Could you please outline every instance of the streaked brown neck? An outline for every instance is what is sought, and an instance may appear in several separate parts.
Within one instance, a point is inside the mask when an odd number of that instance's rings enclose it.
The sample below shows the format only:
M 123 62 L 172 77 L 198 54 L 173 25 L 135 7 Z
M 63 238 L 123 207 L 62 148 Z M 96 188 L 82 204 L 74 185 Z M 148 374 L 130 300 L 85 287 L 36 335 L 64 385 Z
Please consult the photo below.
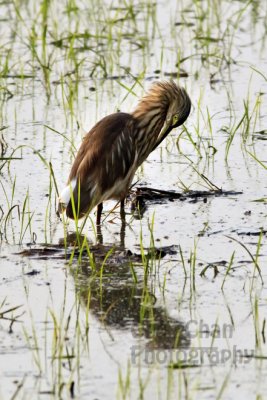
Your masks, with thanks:
M 140 100 L 136 108 L 132 113 L 137 123 L 136 130 L 136 144 L 138 149 L 139 159 L 139 165 L 144 161 L 155 146 L 158 136 L 165 122 L 170 103 L 170 99 L 169 99 L 165 89 L 162 85 L 153 85 L 146 95 Z

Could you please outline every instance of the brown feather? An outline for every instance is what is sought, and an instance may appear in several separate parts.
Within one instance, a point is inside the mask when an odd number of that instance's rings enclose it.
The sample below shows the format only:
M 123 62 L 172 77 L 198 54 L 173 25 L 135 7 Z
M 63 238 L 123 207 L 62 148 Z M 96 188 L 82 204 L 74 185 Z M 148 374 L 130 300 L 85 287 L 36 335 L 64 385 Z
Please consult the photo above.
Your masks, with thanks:
M 73 195 L 76 211 L 79 218 L 83 216 L 95 206 L 99 203 L 99 199 L 101 195 L 115 187 L 116 179 L 123 179 L 127 174 L 133 162 L 135 154 L 133 130 L 134 124 L 134 119 L 130 114 L 124 113 L 116 113 L 108 116 L 99 121 L 84 138 L 76 157 L 69 176 L 68 185 L 75 177 L 77 180 L 77 185 L 73 191 Z M 71 200 L 66 209 L 66 215 L 73 219 L 73 213 Z M 119 199 L 121 193 L 114 193 L 110 198 Z M 96 186 L 95 191 L 92 196 L 91 191 Z

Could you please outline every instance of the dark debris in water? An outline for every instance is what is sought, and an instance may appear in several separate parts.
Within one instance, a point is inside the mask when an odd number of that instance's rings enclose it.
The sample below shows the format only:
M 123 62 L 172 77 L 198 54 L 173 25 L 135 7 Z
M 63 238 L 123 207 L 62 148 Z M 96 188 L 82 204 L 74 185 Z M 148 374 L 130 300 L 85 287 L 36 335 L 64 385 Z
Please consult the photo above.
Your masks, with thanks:
M 192 364 L 181 362 L 177 362 L 179 363 L 173 363 L 169 364 L 168 368 L 173 369 L 179 369 L 183 370 L 181 369 L 195 368 L 200 367 L 200 364 L 194 363 L 190 363 Z
M 267 130 L 265 129 L 266 130 L 261 130 L 253 133 L 252 135 L 253 139 L 262 140 L 267 140 Z
M 175 26 L 181 26 L 192 27 L 196 24 L 192 22 L 178 21 L 179 22 L 175 22 Z
M 232 233 L 235 233 L 240 236 L 257 236 L 255 237 L 262 235 L 266 236 L 267 234 L 267 230 L 266 230 L 260 229 L 262 230 L 245 231 L 239 231 L 233 230 Z
M 34 269 L 30 271 L 24 274 L 24 275 L 29 276 L 34 276 L 40 274 L 41 271 L 39 271 L 35 269 Z
M 66 247 L 61 242 L 60 244 L 40 245 L 33 245 L 28 248 L 26 248 L 15 254 L 22 256 L 43 260 L 56 259 L 66 260 L 73 256 L 77 258 L 82 255 L 83 258 L 89 256 L 86 249 L 81 250 L 74 244 Z M 96 264 L 102 263 L 108 252 L 112 252 L 105 263 L 110 264 L 123 264 L 131 262 L 140 263 L 142 262 L 142 253 L 133 253 L 132 251 L 121 246 L 97 244 L 95 245 L 89 245 L 90 251 L 94 258 Z M 147 259 L 160 259 L 168 255 L 176 254 L 178 250 L 177 246 L 163 246 L 165 247 L 157 248 L 147 249 L 145 255 Z M 33 274 L 33 272 L 26 274 Z
M 62 248 L 56 245 L 47 245 L 41 246 L 43 245 L 37 246 L 39 245 L 35 246 L 37 247 L 33 246 L 27 249 L 23 249 L 23 250 L 17 253 L 14 253 L 17 255 L 37 258 L 43 260 L 52 259 L 62 259 L 64 258 L 62 252 L 63 252 Z
M 182 192 L 162 190 L 146 187 L 138 187 L 133 191 L 131 192 L 129 197 L 132 203 L 133 208 L 138 206 L 138 204 L 140 208 L 145 205 L 145 201 L 155 202 L 172 201 L 177 200 L 184 201 L 189 200 L 190 202 L 205 201 L 210 197 L 224 197 L 241 195 L 244 192 L 234 191 L 227 191 L 220 189 L 216 190 L 204 191 L 194 191 Z
M 267 230 L 262 229 L 256 230 L 243 230 L 233 229 L 235 230 L 231 230 L 230 232 L 240 236 L 259 237 L 260 235 L 267 236 Z M 228 231 L 226 230 L 216 230 L 218 231 L 207 232 L 203 233 L 207 236 L 211 236 L 215 235 L 222 234 L 226 235 Z M 200 235 L 203 236 L 203 235 L 204 234 Z
M 164 76 L 168 77 L 169 78 L 177 78 L 177 76 L 181 77 L 185 77 L 184 78 L 189 76 L 189 74 L 183 69 L 179 69 L 178 71 L 170 72 L 164 72 Z

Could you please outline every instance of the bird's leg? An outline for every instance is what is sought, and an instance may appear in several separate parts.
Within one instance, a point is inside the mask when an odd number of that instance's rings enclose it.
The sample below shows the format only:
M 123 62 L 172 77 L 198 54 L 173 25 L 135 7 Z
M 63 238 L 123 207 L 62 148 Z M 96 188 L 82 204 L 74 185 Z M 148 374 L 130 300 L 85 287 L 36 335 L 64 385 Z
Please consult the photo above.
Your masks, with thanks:
M 103 208 L 103 203 L 99 203 L 101 204 L 98 204 L 97 208 L 97 212 L 96 225 L 99 226 L 101 222 L 101 216 Z
M 102 244 L 103 244 L 103 237 L 101 227 L 101 225 L 97 225 L 96 227 L 97 233 L 97 243 Z
M 121 219 L 124 220 L 125 220 L 125 214 L 124 203 L 124 199 L 120 201 L 120 211 Z
M 122 248 L 125 248 L 125 234 L 126 226 L 125 215 L 124 204 L 124 200 L 125 199 L 121 200 L 120 205 L 121 224 L 120 237 L 120 244 Z

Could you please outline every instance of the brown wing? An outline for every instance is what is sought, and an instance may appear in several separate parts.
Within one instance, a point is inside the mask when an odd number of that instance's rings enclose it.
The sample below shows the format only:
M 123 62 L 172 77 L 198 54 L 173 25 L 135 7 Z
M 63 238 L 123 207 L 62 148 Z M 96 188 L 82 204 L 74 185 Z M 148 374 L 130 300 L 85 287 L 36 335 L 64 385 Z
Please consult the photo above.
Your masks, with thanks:
M 124 113 L 116 113 L 108 116 L 99 121 L 85 137 L 78 152 L 71 170 L 68 183 L 77 178 L 77 184 L 73 191 L 73 196 L 76 210 L 79 209 L 78 217 L 81 217 L 98 204 L 102 195 L 113 188 L 117 179 L 123 179 L 127 174 L 134 161 L 135 154 L 134 137 L 133 133 L 134 125 L 134 119 L 130 114 Z M 66 212 L 69 217 L 73 218 L 72 204 L 69 201 Z

